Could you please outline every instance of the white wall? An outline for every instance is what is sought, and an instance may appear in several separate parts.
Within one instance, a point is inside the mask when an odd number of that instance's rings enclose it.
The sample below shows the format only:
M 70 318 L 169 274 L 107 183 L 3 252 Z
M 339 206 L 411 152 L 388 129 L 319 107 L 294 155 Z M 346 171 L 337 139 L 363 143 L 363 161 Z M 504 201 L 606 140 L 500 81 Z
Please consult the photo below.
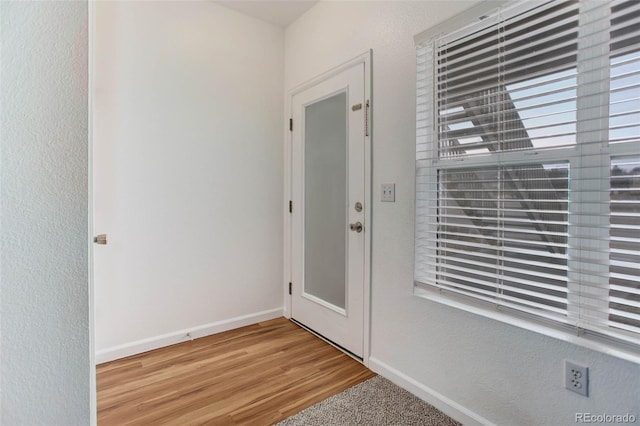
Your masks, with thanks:
M 95 233 L 109 233 L 109 245 L 95 247 L 96 271 L 96 342 L 98 362 L 185 340 L 187 330 L 195 337 L 282 314 L 283 171 L 283 72 L 284 30 L 209 2 L 97 2 L 96 11 L 94 135 Z
M 451 403 L 447 411 L 470 423 L 474 420 L 509 425 L 574 424 L 574 412 L 622 414 L 632 412 L 640 416 L 640 366 L 508 325 L 426 301 L 412 295 L 413 268 L 415 124 L 415 55 L 413 35 L 464 10 L 471 2 L 444 2 L 321 2 L 290 26 L 285 32 L 285 91 L 369 49 L 373 48 L 373 181 L 374 195 L 373 214 L 371 367 L 445 408 L 443 401 Z M 590 366 L 591 395 L 586 399 L 563 388 L 563 361 L 565 357 Z M 396 203 L 379 203 L 379 184 L 396 182 Z
M 4 2 L 0 3 L 1 78 L 0 83 L 0 192 L 2 203 L 0 222 L 0 301 L 1 320 L 0 343 L 0 425 L 85 425 L 90 423 L 91 390 L 89 303 L 88 289 L 87 176 L 88 117 L 87 94 L 87 2 Z

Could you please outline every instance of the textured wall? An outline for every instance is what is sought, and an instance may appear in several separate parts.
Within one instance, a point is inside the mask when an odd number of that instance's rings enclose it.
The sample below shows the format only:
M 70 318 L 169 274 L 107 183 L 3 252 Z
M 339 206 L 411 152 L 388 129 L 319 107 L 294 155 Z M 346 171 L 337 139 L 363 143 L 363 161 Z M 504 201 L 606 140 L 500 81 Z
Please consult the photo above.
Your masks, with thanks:
M 574 424 L 574 412 L 621 414 L 631 410 L 640 415 L 640 366 L 558 340 L 421 299 L 412 295 L 413 277 L 415 119 L 415 52 L 413 35 L 464 10 L 471 2 L 400 2 L 321 2 L 286 29 L 285 37 L 285 89 L 289 89 L 369 49 L 373 49 L 373 190 L 372 315 L 372 358 L 381 366 L 405 376 L 424 388 L 429 388 L 462 407 L 490 421 L 504 425 L 535 425 Z M 584 398 L 563 388 L 563 361 L 566 357 L 591 367 L 591 397 Z M 379 202 L 379 184 L 396 182 L 396 203 Z
M 259 312 L 270 312 L 279 317 L 282 304 L 283 125 L 283 69 L 284 33 L 282 29 L 210 2 L 96 2 L 94 132 L 95 233 L 109 233 L 109 245 L 95 247 L 96 341 L 98 361 L 121 355 L 117 348 L 146 349 L 145 342 L 160 345 L 184 341 L 187 329 L 194 337 L 219 329 L 211 325 L 251 315 L 259 322 Z
M 1 218 L 0 308 L 1 312 L 0 358 L 1 388 L 0 423 L 7 425 L 82 425 L 90 422 L 90 377 L 87 242 L 87 122 L 87 3 L 81 2 L 2 2 L 0 6 L 1 50 L 0 114 L 1 144 L 0 180 L 2 205 Z

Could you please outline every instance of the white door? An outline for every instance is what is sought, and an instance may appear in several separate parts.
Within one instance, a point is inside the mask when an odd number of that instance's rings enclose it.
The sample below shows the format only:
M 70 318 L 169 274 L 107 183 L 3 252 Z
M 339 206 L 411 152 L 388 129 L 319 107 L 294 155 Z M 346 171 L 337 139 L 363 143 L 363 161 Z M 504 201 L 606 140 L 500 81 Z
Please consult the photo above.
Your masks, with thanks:
M 291 196 L 293 202 L 291 236 L 291 316 L 295 320 L 362 359 L 364 350 L 365 280 L 365 235 L 369 230 L 365 221 L 366 203 L 366 145 L 368 141 L 368 124 L 369 102 L 366 98 L 365 73 L 368 63 L 358 62 L 292 96 L 292 153 Z

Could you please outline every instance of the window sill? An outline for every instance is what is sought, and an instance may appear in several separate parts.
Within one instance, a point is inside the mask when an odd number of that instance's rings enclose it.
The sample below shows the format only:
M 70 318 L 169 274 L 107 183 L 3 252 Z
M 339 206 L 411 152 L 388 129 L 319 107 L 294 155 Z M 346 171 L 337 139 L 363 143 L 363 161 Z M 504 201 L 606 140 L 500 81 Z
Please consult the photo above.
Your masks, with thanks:
M 484 304 L 468 300 L 462 297 L 454 295 L 443 295 L 439 291 L 427 289 L 418 284 L 414 284 L 414 295 L 421 298 L 488 318 L 563 341 L 570 343 L 634 363 L 640 364 L 640 351 L 633 346 L 608 339 L 599 335 L 586 332 L 578 336 L 574 331 L 563 325 L 531 318 L 521 314 L 501 311 L 490 307 Z

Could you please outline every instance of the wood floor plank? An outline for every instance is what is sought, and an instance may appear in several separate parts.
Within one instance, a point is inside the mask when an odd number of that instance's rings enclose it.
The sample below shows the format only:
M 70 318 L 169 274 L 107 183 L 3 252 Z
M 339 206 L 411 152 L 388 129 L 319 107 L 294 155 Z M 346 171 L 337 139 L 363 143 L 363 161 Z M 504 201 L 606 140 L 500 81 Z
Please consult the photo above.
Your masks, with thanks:
M 280 318 L 99 365 L 97 369 L 98 405 L 98 426 L 119 425 L 271 425 L 329 397 L 376 375 L 361 364 L 285 318 Z

